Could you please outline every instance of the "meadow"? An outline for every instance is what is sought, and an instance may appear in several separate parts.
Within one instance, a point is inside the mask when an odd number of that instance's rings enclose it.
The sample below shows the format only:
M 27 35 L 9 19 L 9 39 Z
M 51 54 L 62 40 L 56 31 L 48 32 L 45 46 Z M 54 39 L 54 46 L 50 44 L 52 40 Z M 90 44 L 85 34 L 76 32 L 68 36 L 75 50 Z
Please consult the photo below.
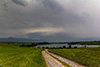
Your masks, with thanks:
M 100 47 L 95 47 L 97 48 L 84 48 L 70 49 L 49 49 L 49 51 L 64 57 L 79 63 L 88 67 L 100 67 Z
M 45 61 L 41 53 L 42 49 L 30 48 L 22 47 L 18 47 L 18 44 L 0 44 L 0 67 L 46 67 Z

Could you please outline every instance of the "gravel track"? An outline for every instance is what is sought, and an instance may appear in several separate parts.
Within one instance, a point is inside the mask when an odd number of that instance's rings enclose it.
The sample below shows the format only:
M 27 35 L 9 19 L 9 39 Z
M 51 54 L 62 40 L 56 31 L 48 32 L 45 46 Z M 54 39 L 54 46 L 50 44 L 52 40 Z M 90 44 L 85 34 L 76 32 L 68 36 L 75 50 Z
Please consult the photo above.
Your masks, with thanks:
M 47 49 L 46 52 L 47 52 L 51 55 L 63 62 L 67 64 L 72 67 L 86 67 L 84 66 L 79 64 L 71 60 L 65 58 L 57 55 L 53 53 L 49 52 L 48 51 Z
M 42 51 L 42 54 L 45 60 L 48 67 L 64 67 L 61 63 L 56 60 L 47 53 L 44 51 Z

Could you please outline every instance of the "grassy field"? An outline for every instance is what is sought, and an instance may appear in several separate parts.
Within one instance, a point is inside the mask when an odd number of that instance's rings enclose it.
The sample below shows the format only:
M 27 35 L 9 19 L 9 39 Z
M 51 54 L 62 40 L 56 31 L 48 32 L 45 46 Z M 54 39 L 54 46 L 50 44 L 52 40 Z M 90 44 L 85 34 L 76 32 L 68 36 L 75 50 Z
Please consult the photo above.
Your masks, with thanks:
M 49 51 L 62 56 L 64 57 L 72 60 L 84 65 L 88 67 L 100 67 L 100 47 L 96 48 L 87 48 L 73 49 L 49 49 Z
M 0 67 L 46 67 L 46 65 L 41 53 L 42 49 L 28 48 L 23 47 L 19 47 L 15 45 L 13 46 L 14 45 L 4 44 L 0 44 Z

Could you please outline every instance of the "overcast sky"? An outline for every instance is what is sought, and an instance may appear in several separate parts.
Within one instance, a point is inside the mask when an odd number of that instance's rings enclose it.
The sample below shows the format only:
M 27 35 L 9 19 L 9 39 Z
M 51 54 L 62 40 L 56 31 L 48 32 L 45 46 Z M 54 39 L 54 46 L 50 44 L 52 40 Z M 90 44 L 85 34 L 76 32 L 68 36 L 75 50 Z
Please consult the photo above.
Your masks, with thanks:
M 77 41 L 82 40 L 100 40 L 100 0 L 0 0 L 0 38 L 14 37 L 21 38 L 25 38 L 36 39 L 48 41 Z

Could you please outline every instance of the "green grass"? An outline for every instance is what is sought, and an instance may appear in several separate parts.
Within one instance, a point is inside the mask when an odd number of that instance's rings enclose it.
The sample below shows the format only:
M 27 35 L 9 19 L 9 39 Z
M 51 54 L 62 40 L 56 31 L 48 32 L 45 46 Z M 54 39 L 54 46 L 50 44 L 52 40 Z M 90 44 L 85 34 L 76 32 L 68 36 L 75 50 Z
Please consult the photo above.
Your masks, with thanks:
M 87 48 L 73 49 L 49 49 L 49 51 L 62 56 L 69 59 L 77 62 L 88 67 L 100 67 L 100 47 L 96 48 Z
M 46 65 L 44 59 L 45 58 L 43 58 L 41 53 L 42 49 L 28 48 L 24 48 L 26 47 L 22 48 L 20 47 L 7 44 L 0 44 L 0 67 L 46 67 Z

